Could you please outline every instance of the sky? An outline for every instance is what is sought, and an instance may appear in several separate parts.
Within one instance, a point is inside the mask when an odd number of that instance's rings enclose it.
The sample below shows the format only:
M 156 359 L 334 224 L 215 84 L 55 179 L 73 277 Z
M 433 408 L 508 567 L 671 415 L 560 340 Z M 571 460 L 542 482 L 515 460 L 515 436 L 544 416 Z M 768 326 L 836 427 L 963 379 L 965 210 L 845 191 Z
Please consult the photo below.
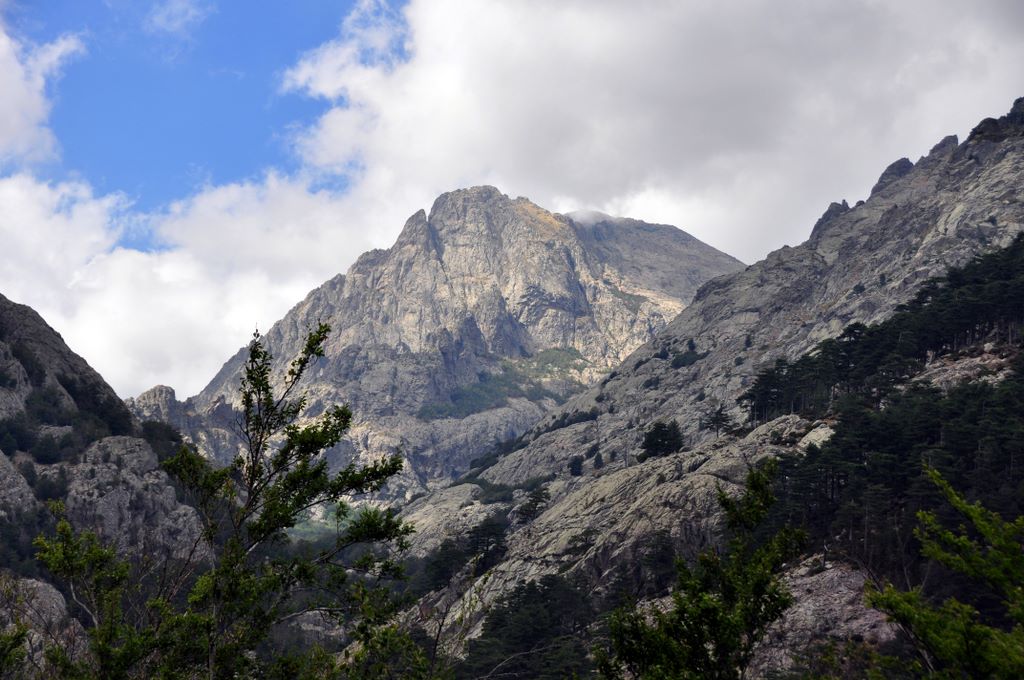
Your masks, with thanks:
M 411 0 L 400 4 L 377 0 L 0 0 L 0 294 L 33 307 L 126 398 L 157 384 L 171 385 L 181 398 L 198 392 L 256 328 L 266 329 L 317 285 L 345 269 L 366 249 L 389 247 L 408 217 L 447 190 L 485 183 L 558 212 L 587 209 L 674 225 L 749 263 L 786 244 L 799 245 L 830 201 L 864 199 L 881 171 L 896 158 L 918 159 L 946 134 L 964 136 L 984 117 L 1003 115 L 1024 89 L 1024 4 L 1016 0 L 841 0 L 688 0 Z

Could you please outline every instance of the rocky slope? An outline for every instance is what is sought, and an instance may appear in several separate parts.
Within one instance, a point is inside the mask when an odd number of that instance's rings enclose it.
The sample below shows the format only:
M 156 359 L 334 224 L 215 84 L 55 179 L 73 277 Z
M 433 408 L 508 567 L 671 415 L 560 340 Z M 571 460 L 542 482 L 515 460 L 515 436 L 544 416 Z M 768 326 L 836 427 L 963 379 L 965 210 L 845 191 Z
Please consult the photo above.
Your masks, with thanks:
M 406 515 L 419 523 L 417 550 L 424 554 L 446 536 L 463 536 L 476 521 L 495 512 L 515 516 L 527 493 L 516 490 L 513 501 L 486 505 L 482 501 L 487 485 L 521 488 L 546 477 L 551 500 L 534 521 L 514 523 L 507 536 L 508 553 L 482 580 L 461 594 L 461 611 L 481 611 L 517 583 L 553 573 L 582 574 L 598 593 L 627 569 L 639 574 L 644 550 L 667 534 L 676 553 L 689 557 L 716 538 L 719 519 L 713 493 L 716 484 L 730 488 L 741 482 L 746 463 L 828 438 L 828 424 L 803 422 L 792 416 L 768 423 L 739 440 L 717 439 L 714 431 L 700 428 L 701 419 L 721 404 L 736 421 L 745 419 L 736 399 L 750 384 L 758 369 L 781 357 L 796 358 L 822 339 L 838 335 L 848 323 L 881 321 L 912 296 L 922 282 L 975 255 L 1008 244 L 1024 225 L 1024 99 L 1019 99 L 1006 117 L 983 121 L 963 143 L 947 137 L 915 164 L 903 158 L 885 170 L 866 202 L 831 204 L 802 245 L 773 252 L 763 261 L 704 285 L 688 308 L 598 384 L 545 416 L 521 439 L 516 450 L 494 457 L 466 483 L 433 493 L 407 507 Z M 677 420 L 688 442 L 683 452 L 637 464 L 644 431 L 657 420 Z M 868 621 L 847 602 L 834 630 L 816 630 L 813 635 L 853 635 L 843 622 Z M 806 611 L 815 597 L 828 602 L 830 585 L 796 593 Z M 584 457 L 580 476 L 571 475 L 568 462 L 575 456 Z
M 265 335 L 280 375 L 299 348 L 309 325 L 321 319 L 334 327 L 325 355 L 304 384 L 313 414 L 334 403 L 349 403 L 357 419 L 338 459 L 371 459 L 399 448 L 411 463 L 391 491 L 405 494 L 445 484 L 492 444 L 518 436 L 560 400 L 603 375 L 653 335 L 686 306 L 700 284 L 721 274 L 738 270 L 743 265 L 677 229 L 590 213 L 574 217 L 552 214 L 523 198 L 511 199 L 490 186 L 445 193 L 435 201 L 429 215 L 420 210 L 409 219 L 393 248 L 366 253 L 348 270 L 312 292 Z M 181 429 L 211 455 L 224 461 L 236 451 L 231 426 L 244 349 L 229 361 L 200 394 L 181 405 L 169 388 L 158 387 L 128 402 L 140 417 L 161 419 Z

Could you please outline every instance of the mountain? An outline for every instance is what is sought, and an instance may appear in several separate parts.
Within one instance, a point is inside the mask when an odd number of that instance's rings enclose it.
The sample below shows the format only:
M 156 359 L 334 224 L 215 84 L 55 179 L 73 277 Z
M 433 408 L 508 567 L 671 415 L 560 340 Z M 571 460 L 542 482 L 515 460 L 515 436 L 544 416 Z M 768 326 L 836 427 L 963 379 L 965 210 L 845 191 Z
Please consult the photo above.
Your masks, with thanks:
M 901 158 L 884 171 L 866 201 L 831 203 L 803 245 L 779 249 L 760 262 L 702 285 L 691 305 L 596 385 L 549 412 L 513 445 L 496 451 L 460 483 L 414 501 L 404 513 L 417 524 L 416 551 L 425 555 L 447 538 L 464 541 L 484 519 L 500 517 L 511 523 L 502 539 L 506 550 L 482 579 L 427 595 L 424 606 L 441 606 L 445 599 L 458 598 L 454 611 L 482 611 L 523 582 L 554 574 L 581 579 L 599 598 L 625 577 L 638 590 L 657 576 L 646 568 L 660 546 L 686 558 L 718 540 L 722 520 L 715 499 L 716 488 L 737 489 L 747 465 L 767 456 L 796 451 L 829 440 L 830 424 L 785 415 L 741 436 L 723 436 L 700 424 L 719 408 L 737 424 L 747 418 L 738 401 L 760 371 L 781 358 L 796 359 L 824 339 L 837 337 L 850 323 L 882 321 L 915 295 L 922 283 L 980 254 L 1009 244 L 1024 227 L 1024 97 L 1004 117 L 982 121 L 963 143 L 948 136 L 916 163 Z M 802 584 L 796 609 L 818 634 L 867 635 L 877 640 L 890 636 L 879 617 L 864 611 L 858 585 L 865 577 L 838 563 L 792 577 Z M 644 437 L 652 423 L 677 421 L 685 441 L 679 453 L 642 460 Z M 524 513 L 530 492 L 540 480 L 549 498 L 540 512 Z M 814 611 L 834 612 L 814 625 Z
M 391 492 L 405 495 L 448 482 L 496 442 L 512 439 L 526 430 L 547 410 L 605 374 L 685 308 L 700 284 L 721 274 L 738 271 L 743 264 L 673 227 L 591 213 L 568 216 L 553 214 L 523 198 L 511 199 L 492 187 L 475 187 L 441 195 L 427 214 L 422 210 L 410 217 L 392 249 L 367 252 L 347 271 L 317 288 L 266 333 L 266 343 L 275 358 L 278 378 L 301 347 L 307 327 L 322 320 L 335 329 L 303 389 L 310 396 L 309 411 L 315 414 L 332 403 L 350 403 L 356 420 L 343 450 L 334 452 L 337 460 L 372 459 L 399 448 L 410 463 Z M 244 349 L 230 359 L 201 393 L 181 404 L 168 387 L 158 387 L 128 402 L 140 418 L 164 420 L 181 429 L 214 458 L 227 461 L 237 450 L 231 427 Z

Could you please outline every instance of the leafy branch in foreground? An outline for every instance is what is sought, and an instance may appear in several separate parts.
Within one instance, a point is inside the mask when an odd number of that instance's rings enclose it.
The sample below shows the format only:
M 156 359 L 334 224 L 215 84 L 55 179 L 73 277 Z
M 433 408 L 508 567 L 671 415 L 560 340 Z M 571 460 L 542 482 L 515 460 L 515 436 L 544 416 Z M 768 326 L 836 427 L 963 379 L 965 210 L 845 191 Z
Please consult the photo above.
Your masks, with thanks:
M 616 611 L 609 618 L 610 645 L 608 650 L 598 650 L 599 669 L 605 678 L 740 679 L 752 656 L 753 648 L 772 622 L 779 618 L 793 600 L 776 574 L 785 562 L 796 556 L 803 539 L 802 532 L 785 527 L 758 547 L 754 542 L 753 533 L 774 501 L 770 483 L 777 470 L 777 461 L 771 460 L 759 469 L 750 469 L 744 493 L 733 499 L 719 488 L 718 501 L 726 515 L 727 525 L 732 534 L 725 555 L 713 550 L 702 553 L 693 569 L 678 561 L 678 582 L 672 597 L 672 608 L 667 611 L 633 609 Z
M 921 511 L 918 515 L 920 525 L 915 534 L 921 542 L 923 553 L 950 569 L 983 582 L 1002 602 L 1005 609 L 1002 621 L 983 621 L 977 608 L 950 597 L 937 607 L 929 603 L 919 589 L 903 592 L 890 585 L 881 591 L 869 589 L 868 602 L 885 612 L 908 632 L 918 648 L 931 677 L 1014 678 L 1024 677 L 1024 515 L 1009 523 L 979 503 L 969 503 L 934 469 L 926 468 L 926 472 L 950 505 L 968 522 L 955 532 L 943 527 L 934 513 Z
M 393 455 L 366 466 L 351 465 L 332 473 L 323 454 L 339 442 L 352 423 L 348 407 L 335 407 L 307 423 L 300 420 L 307 401 L 294 395 L 307 368 L 322 352 L 330 327 L 320 323 L 307 337 L 304 347 L 286 372 L 280 394 L 272 386 L 272 358 L 257 332 L 250 344 L 240 389 L 242 452 L 225 468 L 216 468 L 189 446 L 164 462 L 165 469 L 180 483 L 200 519 L 201 539 L 175 572 L 188 586 L 140 593 L 141 585 L 129 579 L 129 566 L 90 532 L 75 533 L 65 518 L 59 522 L 56 537 L 38 539 L 39 557 L 56 576 L 63 579 L 90 626 L 90 654 L 77 660 L 54 655 L 64 677 L 103 678 L 154 677 L 172 678 L 297 677 L 358 677 L 358 667 L 373 667 L 374 657 L 415 667 L 415 651 L 403 646 L 399 631 L 386 627 L 394 607 L 384 585 L 401 573 L 394 551 L 403 548 L 412 529 L 390 510 L 369 506 L 355 510 L 346 502 L 351 496 L 377 491 L 403 466 L 400 456 Z M 327 653 L 284 656 L 271 640 L 276 627 L 313 612 L 339 624 L 361 645 L 348 670 Z M 287 533 L 311 509 L 330 505 L 336 508 L 334 537 L 313 546 L 291 544 Z M 141 609 L 128 604 L 141 598 L 146 603 Z

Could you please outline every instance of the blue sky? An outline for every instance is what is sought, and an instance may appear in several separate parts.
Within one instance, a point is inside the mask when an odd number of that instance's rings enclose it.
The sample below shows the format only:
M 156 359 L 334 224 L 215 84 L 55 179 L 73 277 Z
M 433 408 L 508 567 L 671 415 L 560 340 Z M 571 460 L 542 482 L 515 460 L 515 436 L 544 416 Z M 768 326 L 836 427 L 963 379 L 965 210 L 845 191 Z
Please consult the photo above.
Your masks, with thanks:
M 262 0 L 205 5 L 201 17 L 178 32 L 146 28 L 151 5 L 127 0 L 56 0 L 45 2 L 15 3 L 6 13 L 13 33 L 35 43 L 48 43 L 67 33 L 78 35 L 85 44 L 86 55 L 70 62 L 56 86 L 49 126 L 60 143 L 60 161 L 45 168 L 48 176 L 61 177 L 70 172 L 87 178 L 98 193 L 124 192 L 138 210 L 151 211 L 209 184 L 219 184 L 249 177 L 270 166 L 292 173 L 299 163 L 286 138 L 291 127 L 310 123 L 325 107 L 324 101 L 281 91 L 282 72 L 299 60 L 303 52 L 334 37 L 351 7 L 350 3 L 315 0 Z
M 883 168 L 903 155 L 915 160 L 946 134 L 966 135 L 981 118 L 1002 115 L 1024 91 L 1024 6 L 1019 0 L 931 0 L 822 2 L 750 0 L 732 3 L 599 0 L 350 0 L 0 0 L 0 294 L 37 309 L 124 397 L 159 383 L 174 386 L 183 397 L 197 392 L 258 326 L 265 330 L 318 284 L 345 270 L 366 249 L 390 247 L 408 217 L 451 189 L 486 183 L 559 212 L 587 208 L 676 226 L 749 263 L 785 244 L 800 244 L 830 201 L 863 199 Z

